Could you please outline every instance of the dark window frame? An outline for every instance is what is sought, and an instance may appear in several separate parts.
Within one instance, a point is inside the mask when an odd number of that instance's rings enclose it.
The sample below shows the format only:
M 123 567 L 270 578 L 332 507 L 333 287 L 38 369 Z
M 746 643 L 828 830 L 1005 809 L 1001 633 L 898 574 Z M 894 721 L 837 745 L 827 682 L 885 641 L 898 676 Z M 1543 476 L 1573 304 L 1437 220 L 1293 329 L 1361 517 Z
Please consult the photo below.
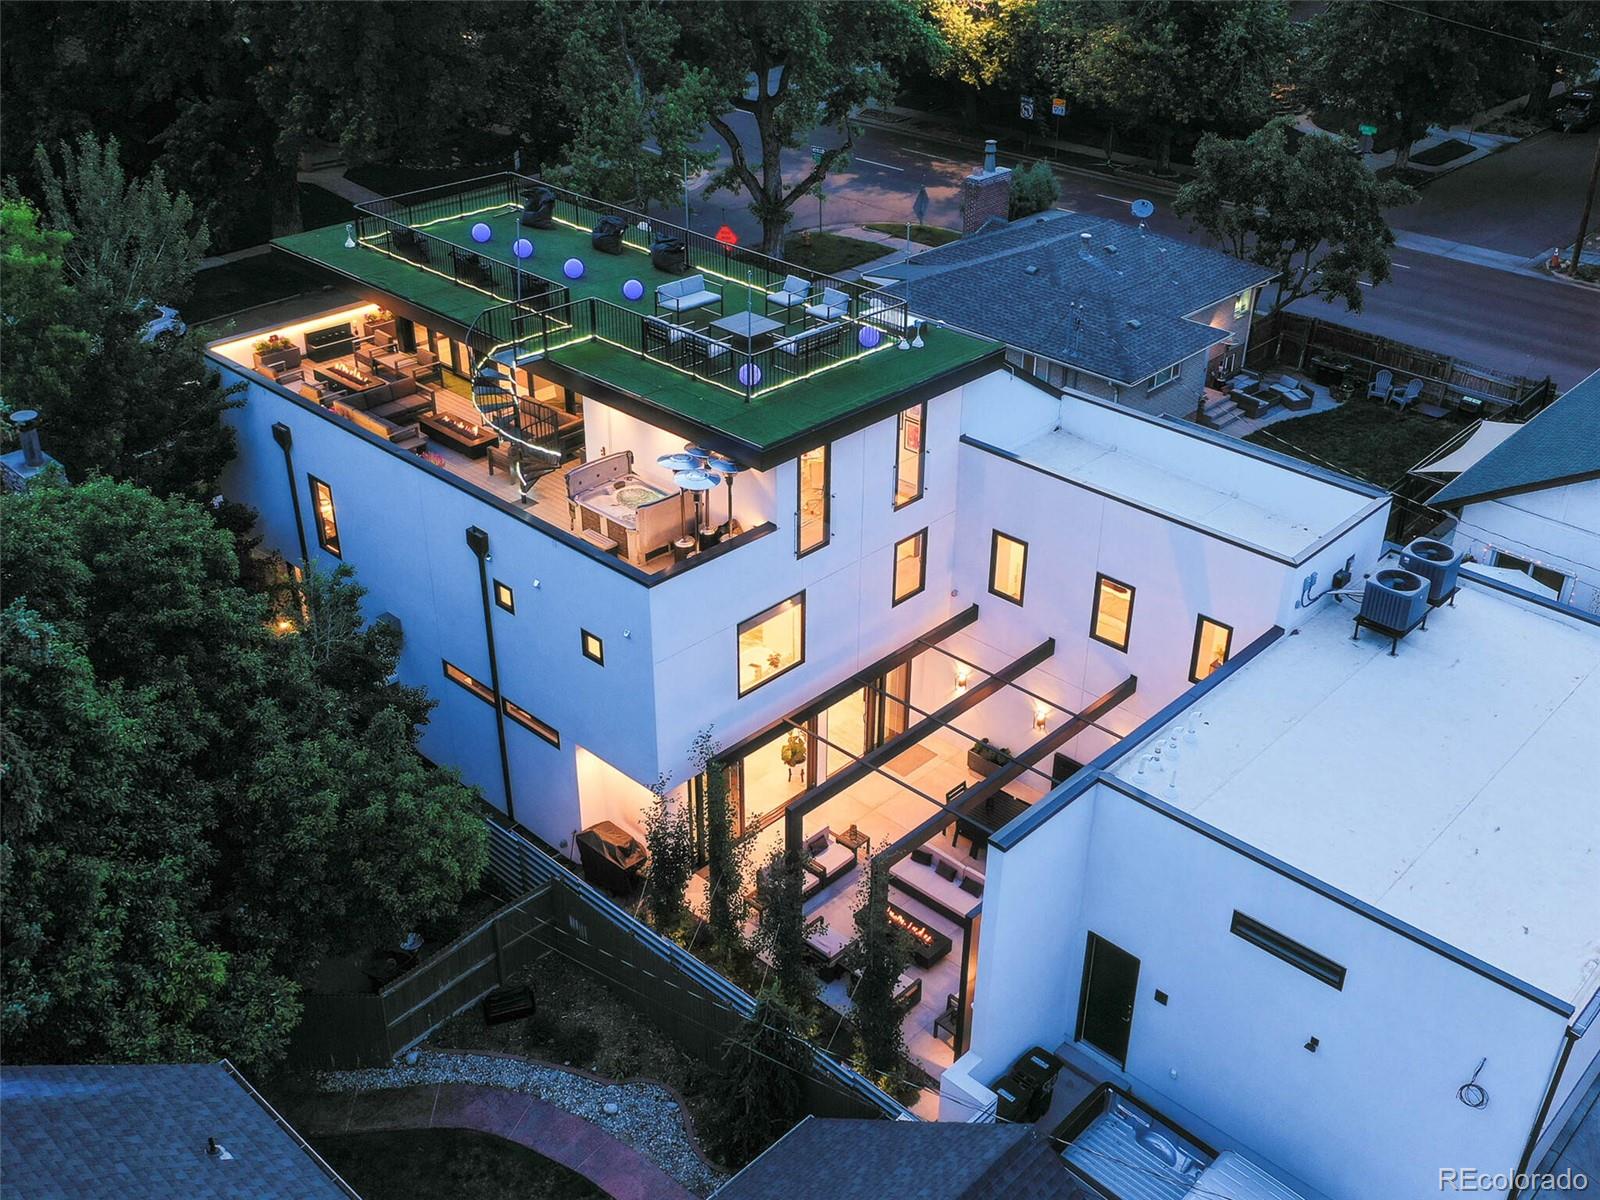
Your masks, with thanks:
M 831 541 L 831 472 L 832 462 L 831 443 L 825 443 L 796 456 L 795 554 L 797 559 L 805 557 L 828 546 Z M 810 547 L 802 547 L 801 540 L 803 525 L 802 513 L 804 500 L 804 473 L 801 460 L 805 455 L 814 453 L 819 450 L 823 453 L 822 514 L 822 532 L 820 540 Z
M 803 665 L 806 661 L 807 639 L 807 623 L 806 588 L 792 595 L 784 598 L 736 624 L 735 649 L 735 675 L 737 698 L 742 699 Z M 792 601 L 797 601 L 800 609 L 799 636 L 799 653 L 793 662 L 777 671 L 755 682 L 747 689 L 742 686 L 741 643 L 746 627 L 759 622 Z
M 992 529 L 988 587 L 989 593 L 1019 606 L 1023 606 L 1026 592 L 1026 581 L 1029 551 L 1029 542 L 997 529 Z M 1022 547 L 1023 565 L 1018 593 L 1015 597 L 996 588 L 999 542 L 1001 538 Z
M 502 709 L 506 717 L 531 732 L 559 750 L 561 746 L 560 734 L 556 729 L 502 695 Z
M 323 480 L 308 473 L 308 479 L 313 517 L 319 547 L 342 561 L 342 545 L 335 496 L 330 484 Z M 326 492 L 328 507 L 331 512 L 332 533 L 331 539 L 325 526 L 325 518 L 318 501 L 318 488 Z
M 1347 972 L 1345 967 L 1245 914 L 1234 909 L 1230 929 L 1232 934 L 1283 961 L 1337 991 L 1342 991 Z
M 447 678 L 467 692 L 492 707 L 495 703 L 492 688 L 478 680 L 456 664 L 442 659 L 443 672 Z
M 925 493 L 927 444 L 928 406 L 925 401 L 901 410 L 897 415 L 897 424 L 895 437 L 894 480 L 892 496 L 894 510 L 898 511 L 922 499 Z M 901 479 L 901 453 L 904 442 L 906 415 L 914 410 L 918 413 L 919 445 L 917 451 L 917 485 L 915 494 L 903 499 L 899 498 Z
M 894 542 L 891 552 L 891 608 L 911 599 L 925 591 L 927 579 L 928 526 Z M 897 595 L 898 582 L 899 548 L 907 543 L 920 540 L 920 546 L 918 554 L 919 575 L 916 587 L 903 595 Z
M 1234 627 L 1202 613 L 1197 615 L 1194 637 L 1191 652 L 1189 680 L 1192 684 L 1203 681 L 1199 674 L 1199 656 L 1203 629 L 1209 624 L 1226 632 L 1222 662 L 1225 664 L 1231 656 L 1231 648 L 1234 632 Z
M 1131 638 L 1132 621 L 1137 589 L 1132 585 L 1098 571 L 1095 578 L 1094 595 L 1089 632 L 1091 639 L 1111 647 L 1123 653 L 1127 653 Z M 1102 598 L 1104 594 L 1103 584 L 1107 583 L 1125 589 L 1128 594 L 1128 605 L 1124 633 L 1124 641 L 1120 644 L 1099 634 L 1098 630 Z
M 492 588 L 494 600 L 497 607 L 514 615 L 516 610 L 515 605 L 514 590 L 502 581 L 494 579 Z M 505 594 L 502 599 L 502 590 Z
M 604 666 L 604 650 L 603 639 L 591 631 L 580 627 L 580 649 L 585 658 L 599 665 Z M 589 645 L 591 638 L 596 648 L 596 652 L 591 654 Z

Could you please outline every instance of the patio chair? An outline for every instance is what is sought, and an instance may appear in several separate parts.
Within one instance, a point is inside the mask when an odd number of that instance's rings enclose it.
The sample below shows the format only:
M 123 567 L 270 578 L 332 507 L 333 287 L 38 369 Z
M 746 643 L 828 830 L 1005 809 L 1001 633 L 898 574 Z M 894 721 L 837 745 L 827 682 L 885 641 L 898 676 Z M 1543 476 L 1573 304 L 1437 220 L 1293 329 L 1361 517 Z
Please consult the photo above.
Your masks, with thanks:
M 592 229 L 591 244 L 596 251 L 613 255 L 621 255 L 623 248 L 623 238 L 628 223 L 621 217 L 614 215 L 601 216 Z
M 680 274 L 687 269 L 687 253 L 685 241 L 674 235 L 658 232 L 652 236 L 650 252 L 652 266 L 657 270 L 671 274 Z
M 1402 387 L 1398 386 L 1391 389 L 1388 399 L 1394 403 L 1399 409 L 1403 410 L 1417 400 L 1421 393 L 1423 386 L 1423 381 L 1419 378 L 1413 378 Z
M 1389 398 L 1393 384 L 1393 373 L 1385 368 L 1378 371 L 1368 389 L 1367 398 L 1385 401 Z
M 821 321 L 831 321 L 847 316 L 849 311 L 850 301 L 847 293 L 824 286 L 819 303 L 805 305 L 804 310 L 807 315 Z
M 786 322 L 788 313 L 794 308 L 802 304 L 809 295 L 811 286 L 810 282 L 794 275 L 787 275 L 780 289 L 766 293 L 764 299 L 764 313 L 769 314 L 774 307 L 784 310 Z
M 547 188 L 540 187 L 531 190 L 524 194 L 524 205 L 518 219 L 519 225 L 526 228 L 543 229 L 553 228 L 553 214 L 556 201 L 555 194 Z

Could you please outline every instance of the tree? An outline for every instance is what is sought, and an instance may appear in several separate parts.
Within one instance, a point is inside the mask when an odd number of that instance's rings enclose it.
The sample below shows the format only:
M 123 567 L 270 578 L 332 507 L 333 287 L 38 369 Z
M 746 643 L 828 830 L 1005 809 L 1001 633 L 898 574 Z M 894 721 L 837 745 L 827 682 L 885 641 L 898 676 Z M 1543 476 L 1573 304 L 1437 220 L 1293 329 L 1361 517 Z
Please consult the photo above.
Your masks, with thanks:
M 925 8 L 940 42 L 934 54 L 937 75 L 960 85 L 965 116 L 970 125 L 977 122 L 977 97 L 980 90 L 992 88 L 1003 79 L 1014 76 L 1029 57 L 1029 39 L 1034 30 L 1035 0 L 929 0 Z
M 9 200 L 0 205 L 0 250 L 6 269 L 0 276 L 0 310 L 7 324 L 7 353 L 0 360 L 0 393 L 9 409 L 34 408 L 45 417 L 50 450 L 75 480 L 103 474 L 136 482 L 160 494 L 210 499 L 221 471 L 234 454 L 233 434 L 220 417 L 239 402 L 204 358 L 198 333 L 146 343 L 140 338 L 145 316 L 113 300 L 102 287 L 83 294 L 68 280 L 67 253 L 96 234 L 88 230 L 77 236 L 39 229 L 38 214 L 25 201 Z M 112 256 L 92 248 L 76 250 L 82 262 L 109 262 Z
M 1052 169 L 1044 162 L 1038 162 L 1014 170 L 1012 177 L 1009 210 L 1009 219 L 1014 220 L 1051 209 L 1060 195 L 1059 183 Z
M 818 981 L 807 963 L 806 936 L 824 926 L 822 917 L 808 923 L 804 912 L 803 893 L 805 873 L 799 852 L 776 846 L 762 870 L 758 871 L 756 885 L 760 902 L 755 941 L 772 965 L 777 989 L 790 1003 L 803 1004 L 815 995 Z
M 1500 51 L 1489 43 L 1499 42 L 1449 20 L 1455 6 L 1427 0 L 1407 6 L 1368 3 L 1332 5 L 1316 16 L 1312 25 L 1309 76 L 1313 87 L 1332 103 L 1380 126 L 1391 125 L 1397 134 L 1395 167 L 1405 167 L 1413 143 L 1425 134 L 1431 124 L 1471 111 L 1480 100 L 1482 71 Z
M 1058 91 L 1103 111 L 1110 120 L 1107 154 L 1117 127 L 1143 128 L 1154 141 L 1157 170 L 1169 170 L 1175 133 L 1180 129 L 1239 125 L 1259 120 L 1269 109 L 1272 87 L 1286 66 L 1290 38 L 1287 5 L 1278 0 L 1242 0 L 1226 4 L 1189 3 L 1179 0 L 1041 0 L 1038 20 L 1045 40 L 1044 69 Z
M 667 779 L 661 775 L 652 787 L 653 800 L 643 819 L 649 859 L 649 870 L 645 879 L 643 900 L 652 922 L 659 931 L 670 936 L 682 925 L 686 912 L 686 890 L 694 869 L 692 837 L 688 813 L 683 807 L 674 805 L 668 794 Z
M 717 1096 L 718 1119 L 714 1128 L 720 1160 L 735 1168 L 744 1165 L 791 1129 L 804 1112 L 804 1081 L 812 1068 L 812 1051 L 800 1032 L 799 1015 L 775 992 L 769 988 L 758 995 L 755 1012 L 727 1042 Z
M 64 245 L 63 264 L 68 282 L 83 296 L 106 310 L 148 314 L 148 306 L 162 301 L 180 305 L 188 297 L 199 262 L 209 243 L 209 232 L 185 192 L 168 193 L 161 168 L 155 166 L 147 176 L 130 180 L 123 167 L 116 137 L 103 142 L 86 132 L 74 144 L 58 143 L 59 169 L 43 145 L 36 148 L 35 163 L 42 187 L 46 214 L 53 229 L 72 235 Z
M 452 773 L 427 770 L 414 753 L 416 730 L 405 699 L 392 692 L 393 643 L 371 641 L 372 664 L 355 670 L 345 652 L 314 652 L 300 631 L 277 635 L 265 601 L 240 587 L 231 537 L 195 505 L 101 478 L 75 487 L 43 486 L 0 498 L 0 586 L 11 600 L 0 622 L 0 715 L 8 805 L 0 829 L 0 914 L 8 954 L 0 965 L 0 1022 L 13 1061 L 190 1060 L 228 1055 L 261 1066 L 279 1057 L 297 1020 L 299 983 L 325 952 L 377 944 L 452 909 L 483 868 L 485 835 L 472 794 Z M 343 578 L 328 585 L 340 609 L 360 599 L 353 584 Z
M 727 3 L 673 6 L 671 11 L 680 26 L 679 55 L 704 73 L 707 122 L 727 147 L 733 161 L 713 180 L 713 187 L 745 192 L 763 231 L 761 250 L 778 255 L 796 203 L 813 193 L 831 171 L 847 162 L 856 138 L 851 114 L 868 100 L 888 104 L 894 99 L 893 66 L 936 47 L 935 35 L 914 4 L 906 0 L 813 0 L 782 4 L 741 0 Z M 782 151 L 804 148 L 815 128 L 831 129 L 841 144 L 823 150 L 797 182 L 784 179 Z M 755 145 L 749 147 L 730 118 L 729 110 L 747 115 L 754 124 Z
M 1304 136 L 1291 152 L 1289 120 L 1281 117 L 1243 140 L 1225 140 L 1209 134 L 1197 146 L 1195 179 L 1179 190 L 1174 208 L 1219 241 L 1229 252 L 1276 272 L 1272 313 L 1309 294 L 1343 301 L 1350 311 L 1359 311 L 1363 302 L 1361 279 L 1379 284 L 1390 278 L 1390 252 L 1395 237 L 1383 218 L 1384 209 L 1412 202 L 1416 194 L 1399 182 L 1378 180 L 1359 160 L 1346 140 L 1325 136 Z
M 718 746 L 710 727 L 705 727 L 693 739 L 690 755 L 693 773 L 704 778 L 708 924 L 714 946 L 726 955 L 734 955 L 744 948 L 745 879 L 750 843 L 736 835 L 734 814 L 729 801 L 726 765 L 716 759 Z
M 903 1066 L 906 1051 L 902 1023 L 904 1015 L 894 997 L 899 978 L 911 962 L 906 935 L 888 924 L 888 870 L 874 859 L 863 876 L 854 913 L 856 935 L 843 954 L 842 961 L 846 969 L 860 974 L 851 998 L 855 1022 L 862 1044 L 864 1063 L 867 1070 L 882 1080 L 895 1076 Z

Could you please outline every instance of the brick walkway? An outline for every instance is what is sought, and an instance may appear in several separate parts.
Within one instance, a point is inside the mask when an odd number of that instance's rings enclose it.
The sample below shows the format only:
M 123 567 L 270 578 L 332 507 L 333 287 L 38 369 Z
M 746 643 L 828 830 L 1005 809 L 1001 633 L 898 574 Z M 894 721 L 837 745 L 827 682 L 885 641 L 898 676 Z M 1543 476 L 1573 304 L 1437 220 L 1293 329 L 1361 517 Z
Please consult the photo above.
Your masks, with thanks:
M 591 1123 L 523 1093 L 495 1087 L 464 1083 L 423 1085 L 366 1092 L 328 1093 L 309 1098 L 294 1108 L 294 1121 L 303 1133 L 331 1135 L 418 1128 L 472 1130 L 505 1138 L 570 1168 L 618 1200 L 695 1200 L 691 1193 L 633 1149 L 603 1132 Z

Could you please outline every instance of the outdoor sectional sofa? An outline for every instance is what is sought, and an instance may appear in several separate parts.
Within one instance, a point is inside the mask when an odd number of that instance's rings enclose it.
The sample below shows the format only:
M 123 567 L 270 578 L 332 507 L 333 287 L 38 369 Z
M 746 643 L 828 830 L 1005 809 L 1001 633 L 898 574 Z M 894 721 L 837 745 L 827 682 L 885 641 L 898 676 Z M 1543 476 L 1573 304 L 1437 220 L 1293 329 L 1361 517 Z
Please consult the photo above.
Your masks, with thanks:
M 981 900 L 985 876 L 978 870 L 925 845 L 913 850 L 909 855 L 891 864 L 890 875 L 895 884 L 945 915 L 958 920 L 964 918 Z

